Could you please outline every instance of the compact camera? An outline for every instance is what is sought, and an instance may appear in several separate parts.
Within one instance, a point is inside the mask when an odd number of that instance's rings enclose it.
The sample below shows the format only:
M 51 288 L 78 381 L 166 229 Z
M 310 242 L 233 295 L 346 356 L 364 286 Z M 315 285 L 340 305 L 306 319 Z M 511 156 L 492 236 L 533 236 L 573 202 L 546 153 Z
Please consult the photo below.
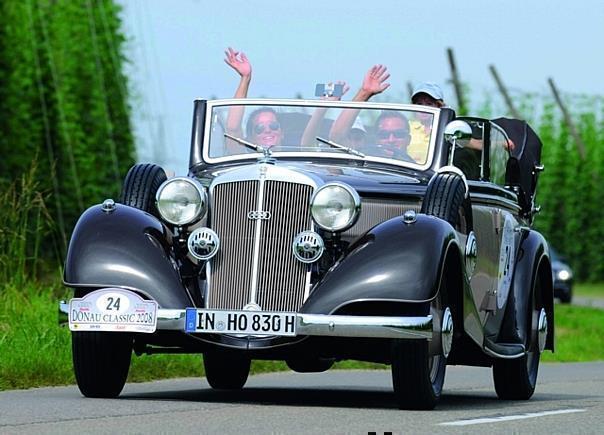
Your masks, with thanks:
M 340 97 L 343 95 L 343 91 L 344 85 L 342 84 L 336 84 L 330 83 L 328 84 L 317 84 L 315 90 L 315 96 L 320 97 Z

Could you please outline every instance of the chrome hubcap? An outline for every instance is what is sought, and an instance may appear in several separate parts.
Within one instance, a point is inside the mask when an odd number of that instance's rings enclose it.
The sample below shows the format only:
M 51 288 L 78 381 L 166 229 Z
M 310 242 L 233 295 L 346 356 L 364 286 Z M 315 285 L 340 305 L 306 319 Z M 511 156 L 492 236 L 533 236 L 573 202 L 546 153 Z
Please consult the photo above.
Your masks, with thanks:
M 453 320 L 450 309 L 448 307 L 444 309 L 442 320 L 441 335 L 442 353 L 444 357 L 448 357 L 451 349 L 453 337 Z
M 542 308 L 539 315 L 538 324 L 538 343 L 539 351 L 541 354 L 545 348 L 548 328 L 547 315 L 544 309 Z

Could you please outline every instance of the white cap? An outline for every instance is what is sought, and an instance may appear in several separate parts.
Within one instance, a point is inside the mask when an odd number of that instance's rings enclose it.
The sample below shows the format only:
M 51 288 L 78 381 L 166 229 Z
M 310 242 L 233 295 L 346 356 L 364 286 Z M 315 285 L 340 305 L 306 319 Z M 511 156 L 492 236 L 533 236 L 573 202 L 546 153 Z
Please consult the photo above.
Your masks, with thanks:
M 351 130 L 353 129 L 357 129 L 362 131 L 366 134 L 366 130 L 363 124 L 360 120 L 359 118 L 356 118 L 351 128 Z
M 411 99 L 412 101 L 417 94 L 424 93 L 430 96 L 436 100 L 440 100 L 444 101 L 444 94 L 440 86 L 435 83 L 431 82 L 424 82 L 417 86 L 414 90 Z

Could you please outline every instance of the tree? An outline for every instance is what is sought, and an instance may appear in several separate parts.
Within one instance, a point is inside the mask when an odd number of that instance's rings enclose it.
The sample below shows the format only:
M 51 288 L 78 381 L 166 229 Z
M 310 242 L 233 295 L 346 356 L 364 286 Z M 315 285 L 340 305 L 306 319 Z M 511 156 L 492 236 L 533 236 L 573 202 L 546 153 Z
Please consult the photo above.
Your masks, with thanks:
M 39 187 L 50 194 L 48 207 L 55 223 L 54 244 L 63 252 L 68 234 L 85 206 L 99 202 L 108 197 L 118 197 L 122 178 L 134 161 L 134 144 L 131 130 L 127 80 L 122 71 L 124 59 L 122 50 L 125 39 L 120 30 L 119 7 L 111 0 L 84 0 L 77 2 L 66 0 L 25 0 L 21 2 L 1 2 L 0 7 L 0 149 L 4 157 L 0 162 L 0 185 L 5 186 L 29 169 L 33 160 L 37 160 Z

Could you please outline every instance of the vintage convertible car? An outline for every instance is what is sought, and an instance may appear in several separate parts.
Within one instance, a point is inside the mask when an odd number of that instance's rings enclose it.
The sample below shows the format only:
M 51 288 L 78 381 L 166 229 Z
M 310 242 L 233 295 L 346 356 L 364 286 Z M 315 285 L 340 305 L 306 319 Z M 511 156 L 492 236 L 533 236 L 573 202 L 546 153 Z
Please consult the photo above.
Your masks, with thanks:
M 537 210 L 534 199 L 540 166 L 541 142 L 523 121 L 504 119 L 456 118 L 453 110 L 410 105 L 321 101 L 246 100 L 195 101 L 189 175 L 167 178 L 164 169 L 154 164 L 137 164 L 127 173 L 120 201 L 107 200 L 84 211 L 73 233 L 65 265 L 64 284 L 74 289 L 74 298 L 58 307 L 72 334 L 74 370 L 79 388 L 86 397 L 116 397 L 124 387 L 132 354 L 201 353 L 209 385 L 219 389 L 242 389 L 247 379 L 252 359 L 284 360 L 296 372 L 327 371 L 335 361 L 350 359 L 390 364 L 397 406 L 406 409 L 432 409 L 442 392 L 446 365 L 492 366 L 496 393 L 501 399 L 528 399 L 534 393 L 541 351 L 554 349 L 552 270 L 546 240 L 530 226 Z

